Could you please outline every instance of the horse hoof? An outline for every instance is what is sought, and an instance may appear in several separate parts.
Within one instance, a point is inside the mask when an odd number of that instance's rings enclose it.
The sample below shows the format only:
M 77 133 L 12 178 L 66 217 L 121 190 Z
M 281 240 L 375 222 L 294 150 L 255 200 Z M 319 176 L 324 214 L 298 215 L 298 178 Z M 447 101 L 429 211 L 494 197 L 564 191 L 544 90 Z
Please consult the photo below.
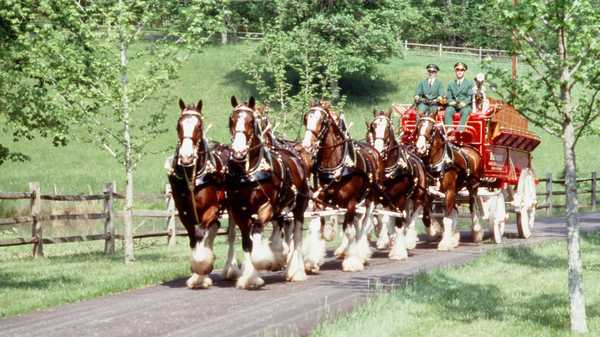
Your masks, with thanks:
M 390 244 L 390 243 L 389 239 L 383 240 L 378 240 L 376 244 L 377 249 L 381 250 L 385 250 L 385 249 L 389 248 Z
M 290 282 L 301 282 L 306 280 L 307 278 L 307 276 L 303 269 L 301 272 L 296 272 L 292 274 L 294 275 L 286 275 L 286 280 Z
M 234 264 L 233 264 L 225 268 L 224 269 L 222 275 L 223 279 L 226 280 L 234 280 L 238 279 L 241 274 L 240 270 L 238 266 Z
M 454 243 L 455 242 L 449 242 L 452 240 L 442 240 L 438 245 L 437 249 L 441 251 L 447 251 L 452 250 L 456 247 Z
M 345 258 L 342 263 L 342 270 L 346 272 L 355 272 L 364 270 L 364 265 L 360 258 L 352 256 Z
M 236 288 L 240 289 L 244 289 L 251 290 L 258 289 L 264 286 L 264 284 L 265 284 L 263 279 L 257 276 L 252 276 L 254 277 L 246 278 L 247 279 L 241 278 L 236 282 Z
M 472 231 L 471 235 L 472 233 L 473 242 L 476 243 L 480 243 L 483 241 L 484 235 L 484 231 L 482 230 L 477 231 L 473 230 Z
M 202 275 L 195 273 L 186 281 L 186 286 L 191 289 L 206 289 L 212 286 L 212 280 L 206 275 Z

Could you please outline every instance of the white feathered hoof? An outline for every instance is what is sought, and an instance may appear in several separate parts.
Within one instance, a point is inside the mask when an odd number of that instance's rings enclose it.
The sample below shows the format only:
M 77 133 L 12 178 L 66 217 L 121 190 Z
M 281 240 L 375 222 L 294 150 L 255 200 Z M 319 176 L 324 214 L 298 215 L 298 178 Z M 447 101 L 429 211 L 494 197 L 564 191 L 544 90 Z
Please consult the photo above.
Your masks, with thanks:
M 369 242 L 367 239 L 366 235 L 363 235 L 359 241 L 358 242 L 358 254 L 359 258 L 363 261 L 363 263 L 367 261 L 371 258 L 373 252 L 371 246 L 370 248 Z
M 389 253 L 388 257 L 392 260 L 403 260 L 408 258 L 408 254 L 407 250 L 398 250 L 392 249 Z
M 415 249 L 418 241 L 417 231 L 413 228 L 409 228 L 408 230 L 407 228 L 405 239 L 406 249 Z
M 479 225 L 475 225 L 471 230 L 472 239 L 474 243 L 480 243 L 483 241 L 484 235 L 484 229 Z
M 455 232 L 452 236 L 452 242 L 453 248 L 455 248 L 459 246 L 460 242 L 460 232 Z
M 503 234 L 501 231 L 501 225 L 497 223 L 494 223 L 492 231 L 492 240 L 495 244 L 499 244 L 502 243 L 502 238 Z
M 195 273 L 193 273 L 191 277 L 186 281 L 186 286 L 191 289 L 206 289 L 212 286 L 212 282 L 211 278 L 207 275 L 202 275 Z
M 285 276 L 287 281 L 292 282 L 297 282 L 304 281 L 308 278 L 305 272 L 305 265 L 302 256 L 298 251 L 294 251 L 291 258 L 286 271 Z
M 241 274 L 241 272 L 238 265 L 236 260 L 234 259 L 224 267 L 222 274 L 223 279 L 228 280 L 234 280 L 238 279 Z
M 275 259 L 275 255 L 266 242 L 263 242 L 258 244 L 254 244 L 251 255 L 252 262 L 257 270 L 272 270 L 276 266 Z
M 240 289 L 244 289 L 251 290 L 258 289 L 264 286 L 264 284 L 265 284 L 263 279 L 259 277 L 257 273 L 253 273 L 247 276 L 245 274 L 238 278 L 238 279 L 236 283 L 236 288 Z
M 316 273 L 320 270 L 320 266 L 324 263 L 324 260 L 326 253 L 325 241 L 321 239 L 322 240 L 309 240 L 303 244 L 302 251 L 304 259 L 304 264 L 306 272 Z
M 432 220 L 430 225 L 427 229 L 427 237 L 429 241 L 435 241 L 440 239 L 442 235 L 442 229 L 438 222 L 434 220 Z
M 355 272 L 364 270 L 364 266 L 363 261 L 357 256 L 348 256 L 343 260 L 342 265 L 342 270 L 345 272 Z
M 441 251 L 447 251 L 452 250 L 456 247 L 454 238 L 443 238 L 439 243 L 437 249 Z
M 387 234 L 385 235 L 380 235 L 380 236 L 377 241 L 376 245 L 377 249 L 382 250 L 389 248 L 390 244 L 389 236 Z

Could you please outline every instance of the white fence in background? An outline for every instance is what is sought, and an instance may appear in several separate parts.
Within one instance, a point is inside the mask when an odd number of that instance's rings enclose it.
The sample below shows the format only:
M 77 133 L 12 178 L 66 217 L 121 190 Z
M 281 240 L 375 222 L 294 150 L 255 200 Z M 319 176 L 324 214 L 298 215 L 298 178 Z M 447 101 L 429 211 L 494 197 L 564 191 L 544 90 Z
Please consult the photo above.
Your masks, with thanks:
M 405 52 L 409 52 L 412 54 L 428 56 L 437 56 L 441 57 L 446 56 L 457 56 L 457 55 L 469 57 L 478 58 L 480 61 L 488 57 L 498 61 L 510 61 L 511 57 L 510 51 L 498 49 L 463 47 L 451 46 L 440 44 L 430 44 L 414 43 L 404 40 L 402 46 Z M 259 32 L 228 32 L 229 36 L 235 39 L 244 40 L 261 40 L 264 34 Z

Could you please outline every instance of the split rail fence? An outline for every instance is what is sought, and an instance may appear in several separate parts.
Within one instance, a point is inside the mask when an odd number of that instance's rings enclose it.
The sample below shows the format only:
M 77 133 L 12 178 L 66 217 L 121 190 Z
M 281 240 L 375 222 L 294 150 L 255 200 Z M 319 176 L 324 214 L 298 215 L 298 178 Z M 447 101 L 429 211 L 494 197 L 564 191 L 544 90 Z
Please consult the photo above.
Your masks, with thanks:
M 123 236 L 116 233 L 115 227 L 116 220 L 123 215 L 122 211 L 115 211 L 115 200 L 124 199 L 124 196 L 116 192 L 115 183 L 106 184 L 102 194 L 74 195 L 42 194 L 39 182 L 30 182 L 28 192 L 0 192 L 0 200 L 17 200 L 21 199 L 30 200 L 30 214 L 26 216 L 20 216 L 9 218 L 0 218 L 0 228 L 22 224 L 31 223 L 31 237 L 27 238 L 0 239 L 0 246 L 33 245 L 33 256 L 43 256 L 43 245 L 75 242 L 105 240 L 104 254 L 114 254 L 116 240 L 122 240 Z M 177 229 L 178 219 L 169 184 L 165 184 L 165 194 L 152 194 L 151 198 L 164 199 L 166 210 L 133 210 L 133 216 L 140 218 L 161 218 L 165 220 L 165 231 L 158 231 L 133 235 L 134 240 L 152 237 L 167 237 L 167 243 L 169 247 L 173 247 L 177 236 L 187 235 L 185 231 Z M 104 220 L 104 233 L 47 238 L 43 236 L 43 223 L 47 221 L 64 220 Z M 538 210 L 545 210 L 545 216 L 551 216 L 554 210 L 565 208 L 565 203 L 556 202 L 557 197 L 564 197 L 566 193 L 564 187 L 565 179 L 554 179 L 551 173 L 542 178 L 538 178 L 538 183 L 545 186 L 538 186 Z M 86 201 L 103 201 L 103 212 L 74 214 L 43 215 L 42 210 L 42 202 L 83 202 Z M 579 208 L 589 208 L 596 211 L 597 201 L 597 172 L 592 172 L 589 178 L 577 178 L 579 203 Z M 217 235 L 225 235 L 226 231 L 222 228 Z M 589 195 L 589 199 L 583 198 Z M 313 215 L 309 211 L 308 216 Z

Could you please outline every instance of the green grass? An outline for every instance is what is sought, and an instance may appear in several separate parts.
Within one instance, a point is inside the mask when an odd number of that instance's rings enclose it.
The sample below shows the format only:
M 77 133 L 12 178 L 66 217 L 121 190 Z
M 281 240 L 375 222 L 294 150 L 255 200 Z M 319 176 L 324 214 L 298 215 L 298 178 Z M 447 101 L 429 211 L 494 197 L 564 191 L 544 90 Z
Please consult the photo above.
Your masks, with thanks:
M 189 276 L 189 249 L 187 237 L 180 237 L 174 250 L 168 250 L 164 238 L 139 240 L 135 240 L 135 250 L 136 262 L 131 266 L 126 266 L 123 262 L 122 250 L 118 249 L 114 256 L 109 257 L 102 254 L 104 241 L 79 243 L 44 245 L 45 258 L 31 258 L 31 246 L 8 247 L 0 249 L 0 317 L 4 318 L 38 309 L 48 308 L 61 304 L 99 297 L 124 291 L 157 284 L 179 278 Z M 218 237 L 215 247 L 216 254 L 219 258 L 216 263 L 216 268 L 222 268 L 226 254 L 225 237 Z
M 164 158 L 170 154 L 175 144 L 174 126 L 179 112 L 177 100 L 180 96 L 187 102 L 195 102 L 201 97 L 204 101 L 205 122 L 214 125 L 207 136 L 218 141 L 229 141 L 226 121 L 231 110 L 229 98 L 232 94 L 244 99 L 255 93 L 253 88 L 246 84 L 246 78 L 240 70 L 239 64 L 253 51 L 253 44 L 235 44 L 235 45 L 205 47 L 203 53 L 193 56 L 181 71 L 180 78 L 165 96 L 172 102 L 166 126 L 172 131 L 160 136 L 150 145 L 150 149 L 159 153 L 147 156 L 140 164 L 135 174 L 135 187 L 137 192 L 161 192 L 166 182 L 163 166 Z M 124 170 L 107 152 L 91 144 L 73 141 L 67 147 L 55 148 L 46 139 L 24 140 L 13 144 L 10 135 L 0 135 L 0 141 L 13 149 L 30 155 L 32 160 L 24 163 L 5 163 L 0 169 L 0 191 L 25 191 L 29 181 L 41 181 L 43 192 L 52 191 L 56 185 L 59 193 L 87 193 L 90 188 L 97 193 L 107 181 L 117 180 L 118 189 L 122 191 L 124 187 Z M 378 66 L 379 79 L 351 78 L 343 80 L 341 84 L 344 94 L 348 96 L 346 111 L 347 119 L 354 122 L 351 132 L 355 138 L 363 138 L 365 130 L 364 121 L 370 119 L 373 108 L 387 109 L 393 103 L 411 102 L 417 81 L 424 76 L 424 64 L 437 63 L 441 68 L 440 79 L 445 82 L 453 77 L 452 66 L 458 59 L 469 63 L 468 77 L 472 77 L 480 70 L 476 58 L 426 56 L 409 54 L 405 59 L 396 58 Z M 539 176 L 551 171 L 557 177 L 562 171 L 562 147 L 559 140 L 536 128 L 532 128 L 542 139 L 542 143 L 534 153 L 533 167 Z M 598 137 L 587 137 L 580 141 L 577 148 L 578 170 L 583 176 L 599 167 L 594 145 Z M 137 111 L 134 117 L 140 117 L 147 111 Z M 10 207 L 0 201 L 0 209 Z
M 529 247 L 511 248 L 493 251 L 459 268 L 446 268 L 419 275 L 405 288 L 396 289 L 388 293 L 383 293 L 348 314 L 323 324 L 312 333 L 311 337 L 395 336 L 569 336 L 569 316 L 568 309 L 566 245 L 564 241 L 552 241 L 533 248 Z M 600 289 L 597 285 L 600 279 L 600 234 L 593 234 L 583 238 L 584 289 L 587 303 L 589 336 L 600 336 Z

